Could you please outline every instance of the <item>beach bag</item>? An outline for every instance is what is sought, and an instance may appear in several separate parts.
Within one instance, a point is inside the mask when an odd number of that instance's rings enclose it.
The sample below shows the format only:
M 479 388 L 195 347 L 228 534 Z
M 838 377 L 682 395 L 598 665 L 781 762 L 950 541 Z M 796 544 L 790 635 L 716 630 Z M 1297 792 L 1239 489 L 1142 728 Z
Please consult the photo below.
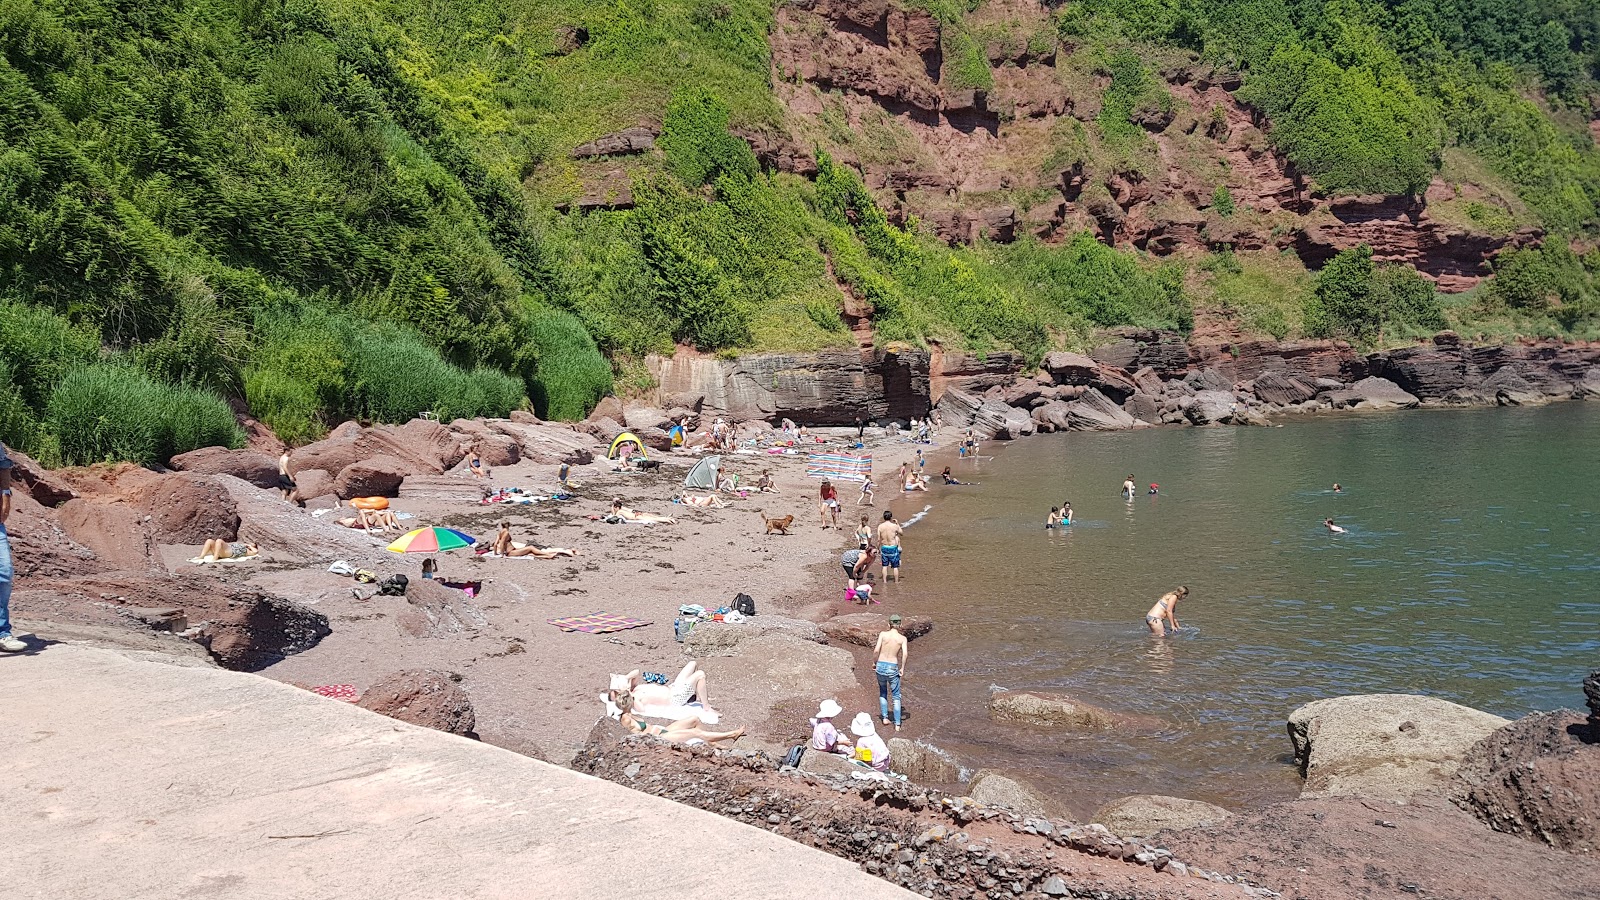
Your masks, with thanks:
M 798 744 L 790 749 L 783 760 L 783 766 L 787 767 L 796 768 L 800 765 L 807 748 L 807 744 Z
M 863 762 L 870 764 L 873 762 L 873 753 L 871 749 L 864 747 L 856 746 L 854 753 L 854 759 Z
M 405 596 L 408 585 L 408 577 L 403 574 L 394 574 L 383 580 L 379 587 L 378 594 L 386 596 Z
M 755 601 L 747 594 L 739 593 L 734 599 L 732 606 L 734 610 L 745 616 L 756 616 Z

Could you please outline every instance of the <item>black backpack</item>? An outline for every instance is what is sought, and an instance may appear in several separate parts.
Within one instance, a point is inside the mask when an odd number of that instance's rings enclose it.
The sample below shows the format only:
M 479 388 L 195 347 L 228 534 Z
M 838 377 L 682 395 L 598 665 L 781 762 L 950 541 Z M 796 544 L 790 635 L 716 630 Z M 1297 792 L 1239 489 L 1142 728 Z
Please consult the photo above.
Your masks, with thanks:
M 796 768 L 800 765 L 807 748 L 807 744 L 798 744 L 789 750 L 784 759 L 782 765 L 787 767 Z
M 378 594 L 386 596 L 405 596 L 408 585 L 408 577 L 403 574 L 394 574 L 384 579 L 380 584 Z
M 747 594 L 739 593 L 734 599 L 732 606 L 734 610 L 745 616 L 756 616 L 755 601 Z

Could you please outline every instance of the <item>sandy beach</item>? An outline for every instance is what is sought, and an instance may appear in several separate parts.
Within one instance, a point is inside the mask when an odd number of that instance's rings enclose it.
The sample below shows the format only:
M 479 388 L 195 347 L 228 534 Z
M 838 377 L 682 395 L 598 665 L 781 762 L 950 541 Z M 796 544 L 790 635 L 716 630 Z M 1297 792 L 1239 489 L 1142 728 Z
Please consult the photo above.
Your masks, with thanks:
M 874 428 L 866 438 L 879 488 L 876 507 L 856 506 L 857 484 L 839 483 L 842 511 L 838 530 L 819 525 L 818 480 L 804 475 L 806 455 L 725 454 L 723 466 L 751 484 L 770 467 L 777 491 L 730 498 L 728 509 L 693 508 L 671 502 L 700 453 L 651 453 L 662 465 L 652 473 L 620 473 L 605 459 L 572 470 L 576 500 L 525 505 L 479 505 L 470 476 L 460 474 L 464 500 L 398 500 L 393 508 L 415 516 L 405 526 L 444 525 L 487 539 L 507 520 L 517 540 L 576 549 L 578 559 L 478 558 L 465 549 L 437 555 L 442 580 L 483 583 L 482 592 L 425 618 L 405 597 L 353 597 L 351 579 L 269 557 L 247 576 L 253 585 L 308 604 L 328 617 L 334 632 L 314 647 L 263 670 L 266 677 L 307 687 L 348 683 L 361 692 L 392 672 L 423 667 L 457 673 L 476 710 L 478 735 L 489 743 L 563 763 L 581 746 L 603 710 L 597 698 L 611 674 L 638 669 L 673 674 L 689 660 L 672 627 L 680 604 L 724 607 L 741 591 L 756 599 L 759 624 L 815 635 L 804 624 L 863 609 L 846 607 L 837 560 L 864 512 L 875 525 L 890 503 L 902 518 L 925 505 L 904 500 L 893 481 L 900 462 L 954 444 L 950 430 L 932 447 L 889 438 Z M 740 746 L 782 749 L 804 737 L 804 720 L 821 698 L 834 695 L 848 711 L 877 708 L 869 660 L 849 682 L 839 676 L 840 652 L 861 661 L 865 648 L 814 648 L 831 656 L 815 664 L 793 657 L 787 670 L 758 644 L 703 658 L 711 701 L 725 726 L 750 730 Z M 546 620 L 601 611 L 650 621 L 649 625 L 606 635 L 562 632 Z M 556 490 L 556 467 L 524 462 L 492 471 L 493 484 L 543 494 Z M 353 565 L 420 580 L 421 555 L 396 555 L 374 536 L 369 553 L 344 556 Z M 914 607 L 915 537 L 907 552 L 908 584 L 878 590 L 872 612 L 910 612 Z M 668 525 L 606 524 L 586 518 L 603 514 L 615 495 L 637 510 L 677 517 Z M 758 510 L 770 517 L 796 516 L 791 535 L 767 534 Z M 350 534 L 323 515 L 317 527 Z M 827 433 L 836 448 L 847 430 Z M 706 622 L 701 629 L 734 628 Z

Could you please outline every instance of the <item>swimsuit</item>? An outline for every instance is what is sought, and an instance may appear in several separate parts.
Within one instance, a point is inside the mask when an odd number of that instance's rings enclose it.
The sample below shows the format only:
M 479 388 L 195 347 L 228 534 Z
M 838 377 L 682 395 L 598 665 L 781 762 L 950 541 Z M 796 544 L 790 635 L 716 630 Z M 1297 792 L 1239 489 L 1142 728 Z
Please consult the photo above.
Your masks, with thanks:
M 901 559 L 901 548 L 898 546 L 883 545 L 880 549 L 881 564 L 886 567 L 891 568 L 899 568 Z

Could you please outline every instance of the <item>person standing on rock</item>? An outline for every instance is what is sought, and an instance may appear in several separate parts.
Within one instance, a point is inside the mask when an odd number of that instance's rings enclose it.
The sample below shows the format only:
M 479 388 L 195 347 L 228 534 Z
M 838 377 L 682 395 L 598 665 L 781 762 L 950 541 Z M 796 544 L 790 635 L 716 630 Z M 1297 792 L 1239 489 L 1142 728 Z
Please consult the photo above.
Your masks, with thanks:
M 278 471 L 279 487 L 283 495 L 283 499 L 287 501 L 292 499 L 296 485 L 290 472 L 290 451 L 286 448 L 280 456 L 278 463 Z
M 898 732 L 901 721 L 901 684 L 908 654 L 908 641 L 901 632 L 902 618 L 898 613 L 889 617 L 889 627 L 878 636 L 874 650 L 876 658 L 875 672 L 879 689 L 880 705 L 880 719 L 884 725 L 890 724 L 890 697 L 893 701 L 893 724 Z
M 0 652 L 20 652 L 26 650 L 28 645 L 12 636 L 9 609 L 14 569 L 6 524 L 12 508 L 12 480 L 13 464 L 4 444 L 0 442 Z
M 895 582 L 900 581 L 901 551 L 900 542 L 903 531 L 902 527 L 895 519 L 892 510 L 884 510 L 883 521 L 877 528 L 879 551 L 886 583 L 892 575 Z
M 1165 636 L 1164 623 L 1170 626 L 1171 630 L 1175 632 L 1183 629 L 1174 616 L 1177 602 L 1185 598 L 1189 592 L 1187 586 L 1180 586 L 1174 590 L 1164 595 L 1150 608 L 1145 618 L 1145 623 L 1154 636 Z

